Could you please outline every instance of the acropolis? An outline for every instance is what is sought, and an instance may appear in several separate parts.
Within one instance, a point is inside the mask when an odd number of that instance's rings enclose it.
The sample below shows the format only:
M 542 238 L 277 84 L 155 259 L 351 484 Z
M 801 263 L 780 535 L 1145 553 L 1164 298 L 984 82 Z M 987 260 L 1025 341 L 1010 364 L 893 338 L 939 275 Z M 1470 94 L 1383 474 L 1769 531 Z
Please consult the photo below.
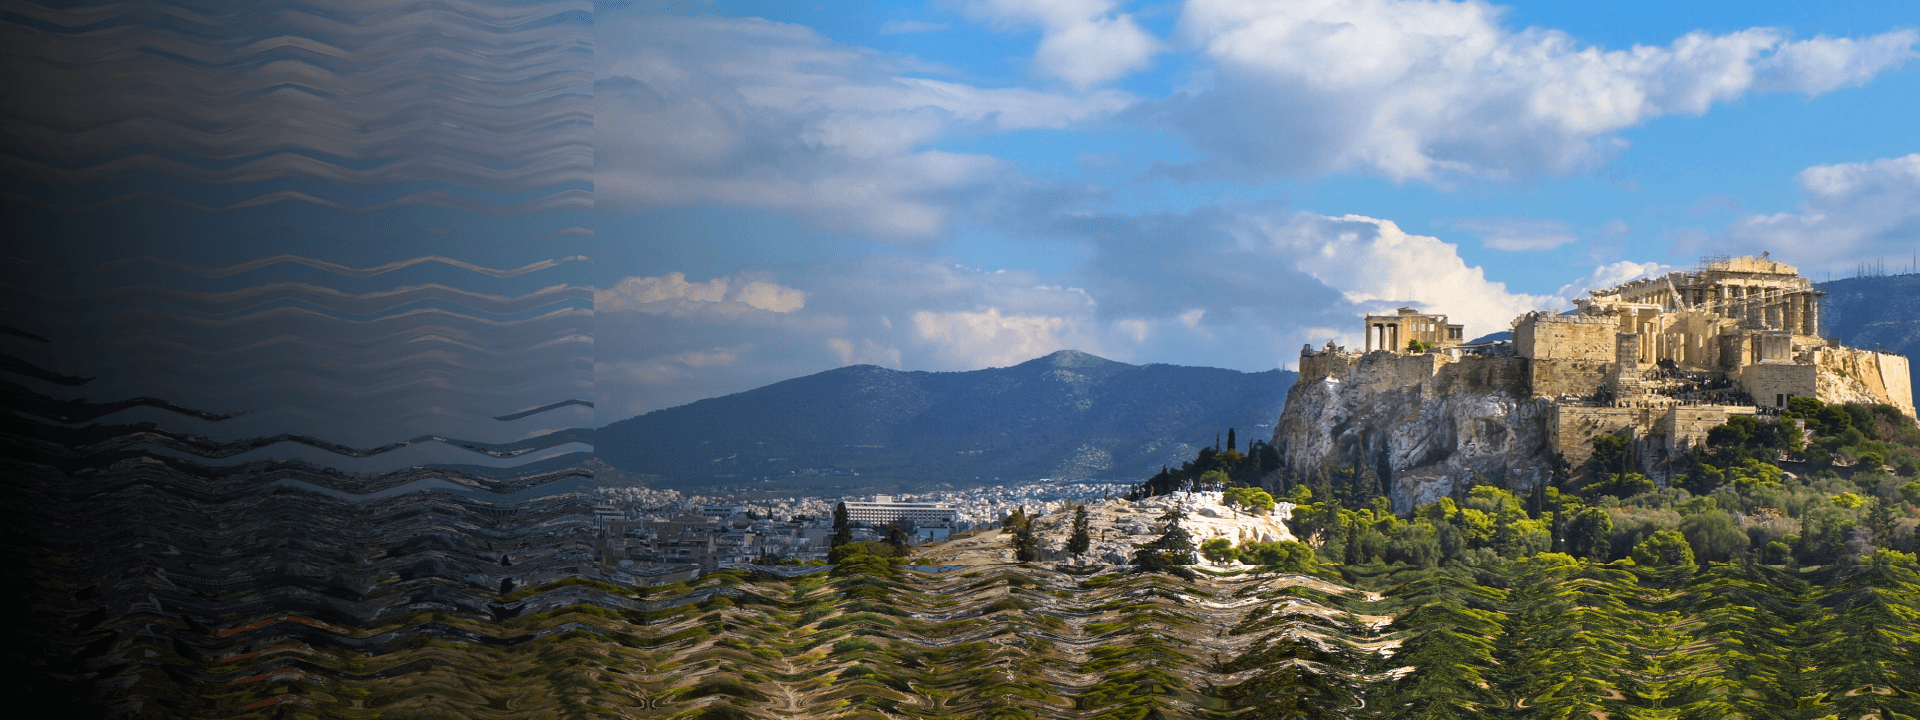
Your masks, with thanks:
M 1704 258 L 1696 268 L 1591 291 L 1568 312 L 1530 312 L 1511 321 L 1511 341 L 1466 344 L 1459 325 L 1448 325 L 1445 316 L 1401 308 L 1398 315 L 1368 315 L 1363 322 L 1366 350 L 1352 353 L 1329 342 L 1323 349 L 1304 348 L 1299 383 L 1338 381 L 1346 392 L 1418 387 L 1426 398 L 1464 388 L 1498 391 L 1548 404 L 1541 412 L 1550 449 L 1571 465 L 1585 461 L 1598 434 L 1630 435 L 1643 466 L 1654 475 L 1668 461 L 1704 440 L 1707 431 L 1734 415 L 1773 414 L 1797 396 L 1829 403 L 1855 402 L 1890 405 L 1911 417 L 1915 414 L 1906 357 L 1847 347 L 1820 335 L 1820 291 L 1794 267 L 1771 260 L 1764 253 L 1758 257 Z

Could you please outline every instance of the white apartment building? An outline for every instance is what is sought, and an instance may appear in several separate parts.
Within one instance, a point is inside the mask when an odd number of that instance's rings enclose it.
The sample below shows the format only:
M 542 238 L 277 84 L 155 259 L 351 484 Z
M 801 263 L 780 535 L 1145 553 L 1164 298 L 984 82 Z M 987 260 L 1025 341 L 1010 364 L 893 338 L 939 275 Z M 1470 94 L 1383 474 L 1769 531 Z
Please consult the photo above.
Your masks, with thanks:
M 872 501 L 845 500 L 849 521 L 860 522 L 875 526 L 885 525 L 902 519 L 911 520 L 916 524 L 958 521 L 958 511 L 953 507 L 935 503 L 897 502 L 889 495 L 875 495 Z

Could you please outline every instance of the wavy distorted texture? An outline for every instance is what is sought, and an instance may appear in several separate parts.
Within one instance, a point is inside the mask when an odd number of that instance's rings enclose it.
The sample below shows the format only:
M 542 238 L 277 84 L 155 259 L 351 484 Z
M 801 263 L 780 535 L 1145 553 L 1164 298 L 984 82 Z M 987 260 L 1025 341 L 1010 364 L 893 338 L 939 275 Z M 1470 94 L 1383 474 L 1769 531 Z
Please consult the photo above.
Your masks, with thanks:
M 75 716 L 227 717 L 354 698 L 343 683 L 432 675 L 444 663 L 418 651 L 432 636 L 496 637 L 434 620 L 435 613 L 495 625 L 534 603 L 502 603 L 501 582 L 533 585 L 579 575 L 586 561 L 570 542 L 590 527 L 592 354 L 592 6 L 585 2 L 182 1 L 92 4 L 5 2 L 0 17 L 10 81 L 0 97 L 0 222 L 8 238 L 1 360 L 6 488 L 22 521 L 9 531 L 8 579 L 32 587 L 11 652 L 42 695 L 62 695 Z M 537 642 L 565 631 L 536 630 L 511 642 Z

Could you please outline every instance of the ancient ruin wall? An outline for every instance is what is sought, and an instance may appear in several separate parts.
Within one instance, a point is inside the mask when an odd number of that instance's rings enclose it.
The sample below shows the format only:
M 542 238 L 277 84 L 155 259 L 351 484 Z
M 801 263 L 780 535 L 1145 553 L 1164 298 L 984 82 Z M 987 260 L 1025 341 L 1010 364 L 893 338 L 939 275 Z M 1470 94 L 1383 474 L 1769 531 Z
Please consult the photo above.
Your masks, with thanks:
M 1592 395 L 1606 384 L 1611 363 L 1604 361 L 1563 359 L 1559 360 L 1537 360 L 1532 362 L 1529 371 L 1528 385 L 1532 394 L 1539 397 L 1557 397 L 1563 395 L 1582 397 Z
M 1737 379 L 1741 387 L 1749 393 L 1757 405 L 1771 407 L 1784 407 L 1786 398 L 1797 397 L 1817 397 L 1818 368 L 1813 364 L 1761 363 L 1739 367 Z
M 1438 354 L 1413 354 L 1371 353 L 1353 368 L 1350 383 L 1355 390 L 1377 392 L 1421 384 L 1434 377 L 1452 358 Z
M 1711 406 L 1673 406 L 1605 407 L 1555 405 L 1549 417 L 1548 432 L 1552 448 L 1573 468 L 1584 463 L 1592 456 L 1594 437 L 1625 432 L 1632 440 L 1637 468 L 1658 476 L 1669 460 L 1704 442 L 1707 434 L 1712 428 L 1725 423 L 1729 415 L 1752 415 L 1755 411 L 1751 407 Z
M 1915 416 L 1907 357 L 1845 347 L 1829 347 L 1818 350 L 1815 365 L 1820 372 L 1816 396 L 1823 402 L 1832 403 L 1854 402 L 1888 404 L 1897 408 L 1910 417 Z
M 1678 455 L 1703 444 L 1711 428 L 1725 423 L 1730 415 L 1749 415 L 1753 413 L 1752 409 L 1743 407 L 1732 408 L 1716 406 L 1688 407 L 1673 407 L 1657 426 L 1656 432 L 1665 436 L 1672 449 L 1673 454 Z
M 1421 354 L 1402 354 L 1379 351 L 1363 354 L 1335 351 L 1302 353 L 1296 385 L 1331 379 L 1363 391 L 1383 391 L 1422 383 L 1437 375 L 1442 367 L 1453 361 L 1451 357 L 1437 353 Z
M 1514 326 L 1513 339 L 1515 349 L 1521 357 L 1533 359 L 1554 359 L 1583 360 L 1607 362 L 1615 358 L 1615 335 L 1619 329 L 1618 321 L 1611 317 L 1571 316 L 1539 314 L 1522 319 Z
M 1360 360 L 1360 354 L 1328 349 L 1323 351 L 1314 351 L 1310 350 L 1303 352 L 1299 363 L 1296 384 L 1301 385 L 1330 378 L 1344 382 L 1348 380 L 1350 369 Z

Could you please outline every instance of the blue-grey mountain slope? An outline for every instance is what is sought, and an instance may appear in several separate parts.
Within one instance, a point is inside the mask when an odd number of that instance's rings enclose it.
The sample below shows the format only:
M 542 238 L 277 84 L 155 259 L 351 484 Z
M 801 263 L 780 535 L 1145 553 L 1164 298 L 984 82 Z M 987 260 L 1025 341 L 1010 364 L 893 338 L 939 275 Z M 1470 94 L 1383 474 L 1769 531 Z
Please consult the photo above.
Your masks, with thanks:
M 1194 451 L 1231 427 L 1243 438 L 1265 438 L 1283 406 L 1296 373 L 1279 370 L 1251 373 L 1222 369 L 1158 364 L 1135 366 L 1074 351 L 1063 351 L 1010 367 L 963 372 L 897 371 L 870 365 L 849 366 L 732 395 L 695 402 L 612 423 L 599 431 L 595 445 L 603 461 L 626 471 L 657 476 L 664 485 L 711 483 L 734 485 L 813 474 L 844 476 L 834 483 L 849 485 L 891 481 L 968 483 L 1048 477 L 1138 479 L 1192 457 Z

